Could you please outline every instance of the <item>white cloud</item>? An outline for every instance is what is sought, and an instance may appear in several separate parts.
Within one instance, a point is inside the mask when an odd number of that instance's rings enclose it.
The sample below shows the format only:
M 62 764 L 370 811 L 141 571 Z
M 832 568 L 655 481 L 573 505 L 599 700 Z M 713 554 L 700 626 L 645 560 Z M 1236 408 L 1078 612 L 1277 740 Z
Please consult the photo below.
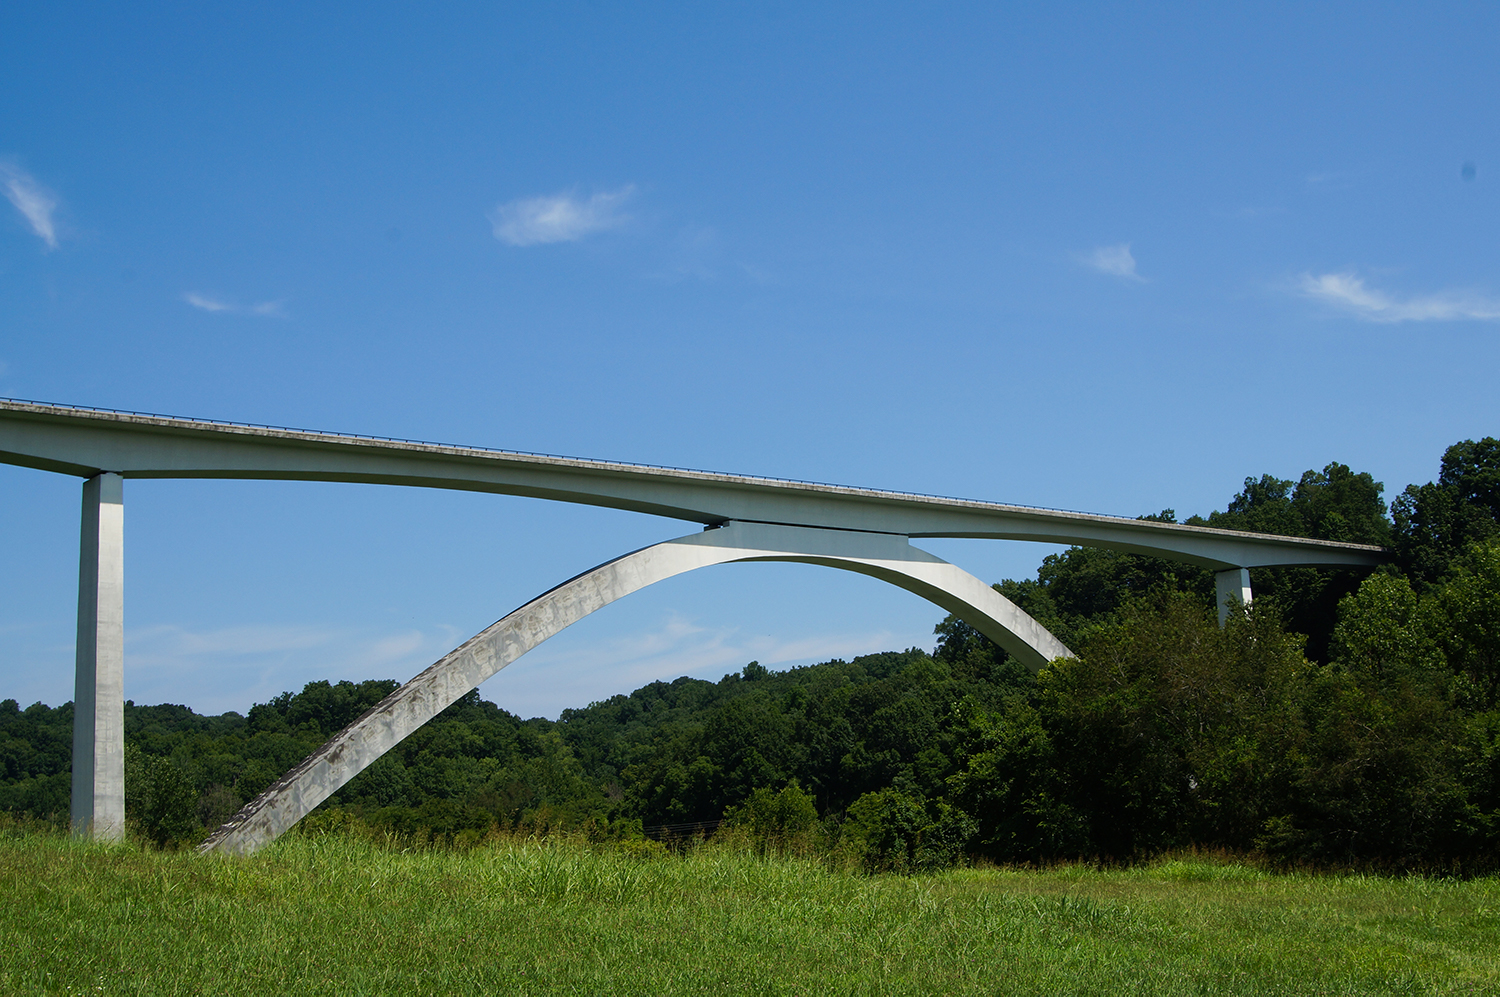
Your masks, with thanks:
M 234 306 L 206 295 L 195 292 L 187 292 L 182 296 L 186 302 L 195 307 L 210 312 L 234 311 Z
M 182 295 L 184 301 L 196 308 L 213 313 L 226 312 L 242 312 L 263 317 L 286 318 L 282 300 L 264 302 L 244 308 L 211 295 L 198 292 L 187 292 Z
M 1137 263 L 1131 252 L 1129 243 L 1115 245 L 1096 248 L 1092 253 L 1080 258 L 1082 262 L 1106 274 L 1142 281 L 1145 279 L 1136 272 Z
M 58 244 L 53 214 L 57 207 L 57 199 L 31 176 L 13 163 L 0 160 L 0 185 L 6 197 L 25 218 L 36 235 L 42 239 L 49 248 L 56 248 Z
M 1500 320 L 1500 302 L 1469 293 L 1451 291 L 1401 300 L 1366 285 L 1363 279 L 1350 272 L 1318 275 L 1304 274 L 1299 288 L 1304 295 L 1340 308 L 1368 321 L 1387 323 L 1410 321 L 1484 320 Z
M 570 194 L 522 198 L 499 205 L 489 217 L 492 223 L 494 236 L 501 241 L 514 246 L 526 246 L 575 241 L 593 233 L 617 227 L 629 219 L 619 210 L 634 192 L 633 186 L 627 185 L 615 191 L 599 193 L 584 201 Z

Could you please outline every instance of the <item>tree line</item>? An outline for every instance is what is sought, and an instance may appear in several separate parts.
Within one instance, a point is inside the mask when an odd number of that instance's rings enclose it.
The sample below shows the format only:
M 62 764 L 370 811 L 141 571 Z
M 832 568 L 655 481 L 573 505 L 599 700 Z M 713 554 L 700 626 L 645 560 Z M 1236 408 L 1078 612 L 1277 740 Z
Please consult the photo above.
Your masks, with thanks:
M 872 869 L 928 869 L 972 857 L 1020 863 L 1082 857 L 1124 860 L 1187 845 L 1254 851 L 1283 864 L 1491 869 L 1500 841 L 1500 441 L 1490 438 L 1448 447 L 1435 482 L 1407 488 L 1388 506 L 1374 478 L 1334 462 L 1297 480 L 1250 478 L 1224 509 L 1186 523 L 1388 546 L 1395 560 L 1374 572 L 1281 568 L 1253 569 L 1254 604 L 1218 627 L 1212 572 L 1143 556 L 1079 547 L 1045 558 L 1035 577 L 995 585 L 1077 652 L 1033 675 L 972 628 L 951 616 L 936 626 L 937 645 L 773 672 L 755 662 L 714 682 L 682 677 L 564 712 L 557 721 L 520 718 L 470 692 L 335 794 L 310 820 L 325 827 L 354 825 L 412 840 L 470 843 L 498 830 L 637 838 L 648 828 L 726 823 L 764 843 L 792 841 L 850 856 Z M 240 713 L 203 717 L 182 706 L 126 706 L 127 817 L 140 834 L 165 846 L 195 841 L 397 686 L 394 681 L 316 682 Z M 0 810 L 62 823 L 68 809 L 72 708 L 0 702 Z M 1145 518 L 1176 522 L 1172 509 Z

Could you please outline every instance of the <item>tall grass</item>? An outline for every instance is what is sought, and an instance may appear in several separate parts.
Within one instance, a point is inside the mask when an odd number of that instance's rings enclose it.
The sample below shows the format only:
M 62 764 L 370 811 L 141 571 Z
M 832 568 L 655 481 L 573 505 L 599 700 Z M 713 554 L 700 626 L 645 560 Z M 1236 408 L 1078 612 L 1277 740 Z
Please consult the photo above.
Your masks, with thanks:
M 495 842 L 468 850 L 390 848 L 351 836 L 289 836 L 256 856 L 240 859 L 86 844 L 33 831 L 0 838 L 0 990 L 16 993 L 605 994 L 713 993 L 838 994 L 967 993 L 1361 994 L 1500 993 L 1500 881 L 1276 874 L 1190 855 L 1128 870 L 964 870 L 928 877 L 863 876 L 810 859 L 757 855 L 743 848 L 706 846 L 676 854 L 637 854 L 565 840 Z

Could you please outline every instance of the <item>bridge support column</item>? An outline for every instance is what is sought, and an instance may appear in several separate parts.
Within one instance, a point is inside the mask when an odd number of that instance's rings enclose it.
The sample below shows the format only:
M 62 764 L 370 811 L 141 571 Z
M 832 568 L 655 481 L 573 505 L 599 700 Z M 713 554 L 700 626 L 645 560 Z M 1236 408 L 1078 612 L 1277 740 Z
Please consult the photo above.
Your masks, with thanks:
M 1219 626 L 1225 626 L 1234 601 L 1247 607 L 1252 601 L 1252 590 L 1249 570 L 1245 568 L 1233 568 L 1216 572 L 1216 599 L 1218 607 Z
M 72 768 L 71 822 L 74 834 L 108 840 L 124 838 L 123 643 L 123 477 L 106 471 L 86 481 L 83 488 Z

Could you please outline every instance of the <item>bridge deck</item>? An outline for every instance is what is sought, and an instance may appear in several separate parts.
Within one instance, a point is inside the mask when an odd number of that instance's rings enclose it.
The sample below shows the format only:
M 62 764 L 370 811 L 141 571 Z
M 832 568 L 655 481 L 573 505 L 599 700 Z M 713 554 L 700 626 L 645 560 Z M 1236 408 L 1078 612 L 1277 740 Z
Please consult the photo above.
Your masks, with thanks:
M 988 538 L 1097 546 L 1173 559 L 1214 569 L 1283 565 L 1371 567 L 1389 558 L 1380 547 L 1248 533 L 1013 505 L 797 481 L 467 447 L 187 419 L 0 399 L 0 462 L 90 478 L 105 470 L 130 478 L 229 478 L 340 481 L 470 490 L 616 508 L 710 525 L 742 521 L 932 537 Z

